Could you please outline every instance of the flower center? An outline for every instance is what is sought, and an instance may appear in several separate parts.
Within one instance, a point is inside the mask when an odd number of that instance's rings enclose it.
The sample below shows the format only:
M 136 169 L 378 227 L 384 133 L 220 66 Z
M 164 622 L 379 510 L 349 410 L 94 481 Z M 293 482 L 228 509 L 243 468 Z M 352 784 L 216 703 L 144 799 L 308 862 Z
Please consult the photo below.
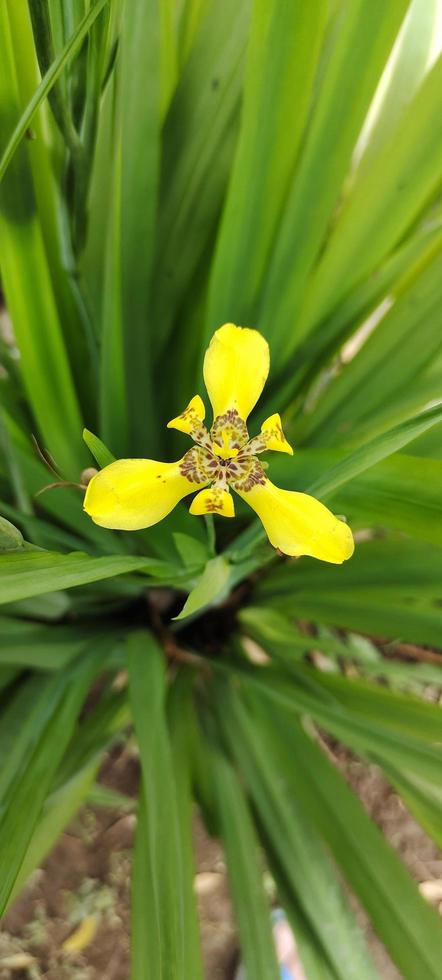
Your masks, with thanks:
M 240 450 L 236 447 L 231 445 L 231 437 L 229 433 L 224 430 L 220 434 L 222 440 L 222 444 L 212 441 L 212 452 L 219 457 L 223 463 L 224 462 L 237 456 Z
M 253 451 L 259 439 L 249 441 L 249 437 L 246 423 L 234 408 L 214 419 L 210 434 L 201 426 L 192 432 L 193 437 L 198 439 L 199 445 L 195 446 L 186 453 L 181 465 L 181 472 L 192 482 L 209 482 L 214 489 L 227 489 L 228 485 L 239 491 L 249 491 L 255 484 L 265 484 L 265 474 L 263 468 Z
M 236 409 L 230 409 L 225 413 L 216 417 L 213 423 L 210 433 L 211 445 L 211 449 L 216 455 L 222 459 L 231 459 L 236 457 L 241 449 L 248 441 L 248 432 L 246 423 L 239 415 Z

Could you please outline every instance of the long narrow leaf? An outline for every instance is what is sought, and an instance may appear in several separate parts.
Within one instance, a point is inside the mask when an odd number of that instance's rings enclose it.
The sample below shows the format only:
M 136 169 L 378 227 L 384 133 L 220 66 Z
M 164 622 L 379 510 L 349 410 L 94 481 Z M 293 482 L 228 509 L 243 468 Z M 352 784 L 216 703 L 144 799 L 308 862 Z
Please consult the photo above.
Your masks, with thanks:
M 290 755 L 290 781 L 309 817 L 328 843 L 347 880 L 368 911 L 377 931 L 406 980 L 421 980 L 422 976 L 436 979 L 439 974 L 439 956 L 441 937 L 441 926 L 434 911 L 421 897 L 414 883 L 385 839 L 366 814 L 359 801 L 347 786 L 343 778 L 325 757 L 322 751 L 303 732 L 299 726 L 291 722 L 289 726 L 274 713 L 268 717 L 274 731 L 280 730 L 279 746 Z
M 26 768 L 17 779 L 10 796 L 9 804 L 1 819 L 0 828 L 0 864 L 2 871 L 0 886 L 0 910 L 2 914 L 10 899 L 44 802 L 56 769 L 73 730 L 74 724 L 93 676 L 97 669 L 96 664 L 90 662 L 71 676 L 66 672 L 58 681 L 58 696 L 37 743 L 28 756 Z
M 260 871 L 260 858 L 253 826 L 244 794 L 232 767 L 218 751 L 212 755 L 212 768 L 217 795 L 221 829 L 226 852 L 227 864 L 233 899 L 238 920 L 243 960 L 249 976 L 257 980 L 278 980 L 279 974 L 271 928 L 269 907 L 264 895 L 262 870 Z
M 224 735 L 243 773 L 264 830 L 274 852 L 285 871 L 290 890 L 302 910 L 315 934 L 317 942 L 337 977 L 348 980 L 353 976 L 359 980 L 365 977 L 375 978 L 375 974 L 357 927 L 347 907 L 331 865 L 316 833 L 303 816 L 296 804 L 296 796 L 288 791 L 287 776 L 281 758 L 275 758 L 260 726 L 253 725 L 241 702 L 224 689 L 222 698 L 217 698 Z
M 94 4 L 85 15 L 63 50 L 54 61 L 42 80 L 31 101 L 19 119 L 0 160 L 0 180 L 1 180 L 18 146 L 25 135 L 34 115 L 57 81 L 65 67 L 78 51 L 91 27 L 108 0 L 95 0 Z
M 166 682 L 164 660 L 161 651 L 149 633 L 133 633 L 127 642 L 131 704 L 140 748 L 143 780 L 141 789 L 142 799 L 137 836 L 133 914 L 134 936 L 133 965 L 133 980 L 164 980 L 182 980 L 186 960 L 183 909 L 183 867 L 178 826 L 179 820 L 170 741 L 165 714 Z M 145 915 L 147 910 L 151 925 L 150 950 L 147 957 Z

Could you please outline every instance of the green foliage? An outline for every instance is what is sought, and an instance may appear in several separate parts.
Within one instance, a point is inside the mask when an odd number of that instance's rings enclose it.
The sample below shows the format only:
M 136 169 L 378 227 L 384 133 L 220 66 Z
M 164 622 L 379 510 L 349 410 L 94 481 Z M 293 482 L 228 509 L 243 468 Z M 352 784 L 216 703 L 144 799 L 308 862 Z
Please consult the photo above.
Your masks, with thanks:
M 283 0 L 78 0 L 77 4 L 7 0 L 0 5 L 0 278 L 13 336 L 0 324 L 0 904 L 5 910 L 86 798 L 117 806 L 119 799 L 94 786 L 104 752 L 133 729 L 139 747 L 141 775 L 133 879 L 132 980 L 201 980 L 201 954 L 193 887 L 192 817 L 194 802 L 224 845 L 242 955 L 250 980 L 277 978 L 263 873 L 267 868 L 296 935 L 308 980 L 370 980 L 377 975 L 342 883 L 356 896 L 405 980 L 440 976 L 440 927 L 400 861 L 323 750 L 321 731 L 380 769 L 428 833 L 441 843 L 441 713 L 422 696 L 427 685 L 442 687 L 438 654 L 442 625 L 442 312 L 440 172 L 441 57 L 429 64 L 435 6 L 434 0 Z M 163 427 L 199 389 L 204 345 L 223 320 L 257 326 L 269 340 L 273 370 L 256 422 L 279 409 L 296 456 L 272 461 L 272 477 L 283 486 L 313 493 L 347 518 L 358 538 L 354 557 L 343 566 L 280 559 L 239 501 L 237 522 L 201 521 L 180 505 L 161 525 L 126 535 L 96 527 L 82 510 L 82 470 L 139 454 L 171 460 L 183 452 L 184 437 Z M 419 664 L 397 657 L 416 645 L 430 647 Z M 94 683 L 94 705 L 84 703 Z

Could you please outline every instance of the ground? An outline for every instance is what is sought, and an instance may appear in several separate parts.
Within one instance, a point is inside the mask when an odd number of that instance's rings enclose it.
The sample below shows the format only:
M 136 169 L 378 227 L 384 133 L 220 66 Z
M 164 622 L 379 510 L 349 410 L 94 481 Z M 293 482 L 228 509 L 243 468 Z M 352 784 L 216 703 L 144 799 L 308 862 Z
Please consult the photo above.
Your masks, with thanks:
M 86 806 L 63 835 L 41 869 L 35 872 L 27 888 L 5 917 L 0 938 L 0 980 L 129 980 L 129 906 L 130 854 L 135 821 L 134 813 Z M 400 855 L 427 898 L 442 908 L 442 854 L 411 817 L 400 800 L 376 769 L 357 761 L 341 748 L 330 743 L 327 747 L 368 810 Z M 197 867 L 195 886 L 200 912 L 206 980 L 232 980 L 237 959 L 237 946 L 230 905 L 222 850 L 217 842 L 210 840 L 197 814 L 195 820 L 195 844 Z M 124 748 L 108 760 L 103 770 L 103 781 L 124 793 L 135 794 L 138 778 L 138 762 L 131 748 Z M 398 980 L 399 976 L 382 947 L 373 935 L 361 910 L 357 910 L 383 980 Z M 81 953 L 62 946 L 72 934 L 76 945 L 87 942 Z M 86 919 L 86 926 L 78 933 L 79 924 Z

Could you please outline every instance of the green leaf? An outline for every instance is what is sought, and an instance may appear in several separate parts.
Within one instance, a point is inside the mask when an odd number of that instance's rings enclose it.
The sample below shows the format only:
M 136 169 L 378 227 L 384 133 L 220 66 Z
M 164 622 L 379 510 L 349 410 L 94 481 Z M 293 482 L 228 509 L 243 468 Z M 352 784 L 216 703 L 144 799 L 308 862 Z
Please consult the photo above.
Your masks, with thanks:
M 429 703 L 417 698 L 399 693 L 364 681 L 348 678 L 340 674 L 319 673 L 317 678 L 319 686 L 331 694 L 335 700 L 345 708 L 346 713 L 354 714 L 357 719 L 367 721 L 375 727 L 381 718 L 382 725 L 398 734 L 402 733 L 424 741 L 438 743 L 442 738 L 442 709 L 439 705 Z M 306 667 L 306 677 L 311 673 Z
M 438 684 L 441 679 L 441 668 L 436 664 L 418 663 L 411 661 L 407 663 L 394 659 L 387 658 L 389 650 L 394 654 L 394 644 L 386 648 L 387 657 L 367 638 L 354 633 L 348 634 L 345 640 L 336 636 L 332 631 L 318 623 L 310 624 L 315 626 L 315 632 L 306 633 L 299 628 L 289 615 L 284 615 L 276 609 L 265 607 L 248 606 L 240 611 L 238 618 L 246 634 L 254 639 L 266 653 L 280 662 L 284 662 L 289 673 L 293 664 L 301 659 L 309 652 L 320 650 L 329 658 L 328 663 L 330 670 L 339 670 L 341 660 L 356 664 L 360 674 L 375 679 L 387 680 L 393 687 L 420 693 L 422 687 L 433 683 Z M 243 640 L 243 644 L 247 656 L 247 645 Z M 441 716 L 437 716 L 439 726 Z M 380 691 L 379 685 L 375 690 Z
M 225 597 L 229 588 L 230 572 L 230 565 L 221 555 L 209 560 L 199 580 L 190 593 L 180 613 L 173 619 L 181 620 L 194 615 L 211 605 L 219 604 Z
M 318 943 L 314 931 L 310 926 L 289 886 L 286 881 L 283 866 L 278 863 L 273 855 L 272 866 L 278 892 L 278 896 L 294 935 L 302 966 L 307 977 L 313 977 L 317 980 L 336 980 L 336 975 Z
M 221 831 L 225 850 L 232 897 L 238 921 L 242 957 L 248 976 L 258 980 L 278 980 L 280 973 L 277 963 L 271 925 L 269 904 L 264 894 L 261 861 L 254 829 L 244 794 L 233 768 L 220 752 L 212 751 L 210 762 L 216 788 Z
M 94 4 L 82 19 L 61 53 L 55 59 L 42 80 L 30 102 L 18 121 L 4 150 L 0 162 L 0 182 L 16 150 L 27 131 L 37 110 L 56 83 L 66 66 L 79 50 L 92 25 L 106 4 L 109 0 L 95 0 Z
M 380 104 L 369 130 L 367 143 L 363 150 L 362 159 L 358 166 L 358 174 L 366 170 L 368 166 L 374 163 L 380 148 L 386 144 L 397 123 L 401 118 L 410 103 L 426 72 L 438 15 L 438 0 L 412 0 L 408 12 L 396 41 L 394 63 L 389 73 L 388 81 L 384 88 Z
M 345 513 L 351 525 L 354 519 L 359 527 L 380 526 L 403 532 L 411 536 L 442 547 L 442 461 L 404 455 L 394 454 L 341 487 L 333 497 L 333 507 L 337 513 Z
M 35 172 L 30 163 L 31 152 L 23 143 L 15 156 L 0 187 L 0 223 L 2 282 L 20 353 L 20 371 L 30 408 L 48 449 L 63 473 L 75 481 L 82 467 L 83 453 L 79 437 L 81 430 L 81 415 L 73 380 L 71 365 L 66 347 L 49 258 L 48 240 L 49 231 L 44 226 L 40 216 L 41 202 L 35 182 Z M 3 107 L 0 136 L 20 111 L 21 97 L 15 57 L 21 55 L 13 47 L 7 6 L 3 4 L 0 9 L 0 59 L 4 67 L 0 79 L 0 97 Z M 26 62 L 19 62 L 23 73 L 27 70 Z
M 122 153 L 119 164 L 120 186 L 117 195 L 122 214 L 117 220 L 117 234 L 120 245 L 119 259 L 115 266 L 114 275 L 118 277 L 121 300 L 121 329 L 125 347 L 126 393 L 129 421 L 131 453 L 143 455 L 156 440 L 152 391 L 152 338 L 145 326 L 151 322 L 151 282 L 160 161 L 160 139 L 162 116 L 170 98 L 175 76 L 170 0 L 134 0 L 123 5 L 120 48 L 119 95 L 121 102 L 121 128 L 116 147 L 117 154 Z
M 58 627 L 12 619 L 2 615 L 0 619 L 0 664 L 4 664 L 32 668 L 36 670 L 61 670 L 85 649 L 90 641 L 91 634 L 78 628 L 73 625 Z
M 177 674 L 169 693 L 167 711 L 170 735 L 178 815 L 179 850 L 181 854 L 183 897 L 182 905 L 183 929 L 185 940 L 184 953 L 186 958 L 183 975 L 202 980 L 203 974 L 201 940 L 194 885 L 196 871 L 193 847 L 194 843 L 194 824 L 193 773 L 191 767 L 191 752 L 193 732 L 196 728 L 193 695 L 194 678 L 193 673 L 182 670 Z
M 0 757 L 1 763 L 0 794 L 2 813 L 11 786 L 18 775 L 24 771 L 34 744 L 41 734 L 54 706 L 60 682 L 56 680 L 36 675 L 32 675 L 19 684 L 3 709 L 0 725 Z
M 75 722 L 97 666 L 94 662 L 89 661 L 74 673 L 65 672 L 63 676 L 57 675 L 53 685 L 52 707 L 43 714 L 44 724 L 38 723 L 38 739 L 29 752 L 24 769 L 18 773 L 10 790 L 9 803 L 0 820 L 0 863 L 4 870 L 0 887 L 0 911 L 4 912 L 10 900 L 24 859 L 42 809 L 43 804 L 57 767 L 72 733 Z
M 375 272 L 354 287 L 345 297 L 306 337 L 300 345 L 294 369 L 290 362 L 283 376 L 285 383 L 278 398 L 283 405 L 301 392 L 306 384 L 315 379 L 333 355 L 339 356 L 339 346 L 348 339 L 352 345 L 357 344 L 372 323 L 379 318 L 382 308 L 388 308 L 392 296 L 397 294 L 398 285 L 404 277 L 419 261 L 428 256 L 430 247 L 440 236 L 440 220 L 436 219 L 419 227 L 395 249 Z M 302 437 L 321 426 L 319 415 L 327 417 L 327 412 L 323 406 L 334 387 L 335 381 L 332 376 L 324 394 L 319 391 L 320 397 L 315 409 L 302 420 Z M 370 394 L 375 395 L 375 389 L 373 385 Z M 264 413 L 268 410 L 265 402 Z M 414 319 L 414 311 L 409 313 Z M 300 422 L 297 418 L 297 429 Z
M 290 618 L 277 610 L 264 606 L 248 606 L 242 609 L 239 614 L 239 621 L 248 635 L 257 641 L 265 651 L 277 657 L 289 657 L 291 662 L 301 658 L 308 650 L 315 649 L 337 656 L 348 656 L 348 648 L 343 640 L 333 637 L 324 637 L 303 633 Z
M 397 426 L 383 433 L 360 447 L 309 486 L 309 493 L 320 497 L 329 495 L 342 485 L 369 468 L 399 450 L 442 419 L 442 406 L 438 405 L 408 419 Z
M 87 798 L 99 764 L 96 760 L 76 774 L 65 784 L 48 797 L 44 804 L 41 815 L 23 858 L 10 898 L 11 903 L 19 895 L 35 868 L 39 867 L 46 856 L 56 843 L 64 829 L 68 825 Z
M 148 632 L 132 633 L 128 639 L 127 648 L 131 705 L 141 755 L 142 783 L 135 858 L 132 922 L 133 932 L 133 949 L 132 972 L 133 980 L 181 980 L 185 975 L 184 967 L 186 962 L 183 905 L 187 892 L 183 880 L 183 869 L 179 827 L 179 817 L 170 741 L 165 712 L 166 683 L 165 664 L 162 652 Z
M 290 789 L 295 792 L 310 821 L 320 832 L 329 846 L 346 879 L 368 912 L 376 930 L 406 980 L 420 980 L 423 976 L 436 979 L 439 973 L 441 927 L 435 912 L 421 897 L 416 886 L 392 849 L 349 788 L 336 768 L 330 764 L 319 747 L 311 741 L 291 718 L 289 722 L 277 712 L 269 714 L 269 723 L 278 734 L 279 749 L 289 755 L 290 765 L 286 770 Z
M 330 697 L 312 673 L 306 673 L 293 664 L 289 671 L 290 684 L 287 677 L 272 673 L 268 670 L 265 674 L 268 696 L 275 700 L 275 704 L 285 706 L 288 711 L 306 712 L 320 725 L 369 761 L 382 766 L 385 761 L 388 770 L 389 766 L 424 777 L 433 785 L 440 785 L 441 747 L 402 731 L 400 725 L 388 725 L 381 720 L 369 721 L 361 714 L 347 710 L 336 700 Z M 250 687 L 263 690 L 263 681 L 254 677 L 249 677 Z
M 391 132 L 388 141 L 356 183 L 343 206 L 334 232 L 329 241 L 326 253 L 319 264 L 309 286 L 312 299 L 304 315 L 300 329 L 307 330 L 309 325 L 320 320 L 326 310 L 332 308 L 353 285 L 376 268 L 384 257 L 398 242 L 440 185 L 440 168 L 438 162 L 438 122 L 441 110 L 442 60 L 441 56 L 429 72 L 396 129 Z
M 18 550 L 23 548 L 24 544 L 23 537 L 20 530 L 3 517 L 0 517 L 0 553 Z
M 440 848 L 442 847 L 442 830 L 440 817 L 442 809 L 442 783 L 437 784 L 414 773 L 403 772 L 392 766 L 386 765 L 384 761 L 383 768 L 388 778 L 402 798 L 405 804 L 419 823 Z
M 420 542 L 387 539 L 360 542 L 350 562 L 336 570 L 306 559 L 296 567 L 289 564 L 272 570 L 271 576 L 262 579 L 255 589 L 254 597 L 292 615 L 365 633 L 372 634 L 375 623 L 376 634 L 394 640 L 402 639 L 435 647 L 440 646 L 442 615 L 438 602 L 442 579 L 442 551 Z
M 132 797 L 118 791 L 100 782 L 95 782 L 89 789 L 87 795 L 87 801 L 89 805 L 96 807 L 107 809 L 115 809 L 129 812 L 134 810 L 136 805 L 135 801 Z
M 126 696 L 104 693 L 95 707 L 79 720 L 65 751 L 64 756 L 53 780 L 36 827 L 23 860 L 11 897 L 11 902 L 24 885 L 31 872 L 39 865 L 56 841 L 63 829 L 67 825 L 86 798 L 90 801 L 92 785 L 102 760 L 103 754 L 115 738 L 120 736 L 129 723 Z M 107 651 L 105 644 L 98 654 L 98 666 L 100 670 Z M 115 806 L 117 801 L 108 799 L 106 805 Z M 106 787 L 101 787 L 104 796 Z
M 87 429 L 83 429 L 83 438 L 91 453 L 94 457 L 100 468 L 103 468 L 116 460 L 110 451 L 99 438 Z
M 274 361 L 279 366 L 285 363 L 299 339 L 299 327 L 295 326 L 307 279 L 320 250 L 349 168 L 354 147 L 381 73 L 391 50 L 395 37 L 408 5 L 407 0 L 395 0 L 386 7 L 380 0 L 367 4 L 365 0 L 352 0 L 336 18 L 317 82 L 314 107 L 291 189 L 286 202 L 272 255 L 259 314 L 259 324 L 273 324 L 268 330 Z
M 103 159 L 97 154 L 95 180 L 100 183 L 99 193 L 102 193 L 103 171 L 110 166 L 109 176 L 106 181 L 105 215 L 95 214 L 95 221 L 105 221 L 106 232 L 103 261 L 103 276 L 99 307 L 101 346 L 100 373 L 100 431 L 106 440 L 111 441 L 118 455 L 124 456 L 129 442 L 128 419 L 128 403 L 125 350 L 125 312 L 123 308 L 122 225 L 122 121 L 124 110 L 122 102 L 122 88 L 118 76 L 114 75 L 105 96 L 102 127 L 104 133 L 99 131 L 102 144 L 106 139 L 106 146 L 99 145 L 98 149 L 103 155 Z M 108 123 L 106 115 L 111 117 Z
M 237 696 L 223 687 L 222 694 L 218 687 L 216 698 L 216 706 L 223 733 L 237 762 L 250 793 L 272 855 L 283 870 L 290 893 L 303 912 L 315 937 L 318 946 L 337 978 L 361 980 L 366 977 L 374 978 L 376 974 L 371 964 L 359 930 L 348 908 L 332 865 L 311 820 L 307 820 L 297 803 L 297 792 L 292 791 L 287 760 L 273 751 L 273 740 L 262 724 L 257 724 L 247 712 Z
M 31 553 L 27 551 L 0 555 L 0 604 L 89 583 L 103 580 L 132 571 L 141 570 L 148 573 L 158 571 L 166 567 L 164 563 L 153 559 L 127 556 L 120 556 L 93 558 L 81 553 L 72 553 L 68 555 L 40 551 Z
M 234 309 L 237 323 L 251 323 L 255 320 L 257 300 L 269 258 L 272 243 L 289 186 L 310 103 L 328 5 L 323 0 L 307 5 L 297 0 L 283 5 L 277 0 L 259 0 L 254 5 L 249 41 L 240 134 L 211 275 L 207 339 L 219 324 L 231 318 Z M 269 111 L 270 106 L 277 107 L 277 111 Z
M 182 301 L 195 275 L 204 276 L 202 269 L 207 250 L 211 248 L 229 176 L 238 128 L 238 114 L 251 5 L 250 0 L 224 0 L 221 6 L 217 0 L 210 0 L 205 15 L 200 22 L 188 60 L 184 68 L 165 122 L 161 174 L 161 186 L 153 292 L 153 322 L 162 325 L 155 338 L 158 352 L 163 352 L 169 364 L 171 352 L 168 342 L 173 325 L 174 316 L 181 313 Z M 201 359 L 200 339 L 201 323 L 199 317 L 191 332 L 185 330 L 176 367 L 177 376 L 183 371 L 183 355 L 190 344 L 192 355 L 188 370 L 191 385 L 195 384 L 197 367 Z M 170 407 L 169 418 L 183 407 L 175 402 Z M 168 391 L 169 404 L 173 393 Z
M 430 386 L 423 384 L 425 375 L 440 352 L 439 335 L 442 324 L 440 310 L 442 295 L 440 272 L 442 237 L 440 233 L 429 244 L 426 250 L 395 284 L 387 304 L 387 310 L 360 350 L 343 367 L 320 400 L 310 423 L 309 441 L 334 442 L 344 434 L 345 442 L 360 442 L 383 428 L 390 427 L 390 418 L 395 422 L 395 410 L 400 416 L 409 403 L 412 410 L 437 399 L 440 384 L 436 375 L 430 379 Z
M 138 807 L 137 824 L 133 857 L 132 876 L 132 946 L 131 950 L 132 972 L 132 980 L 149 980 L 162 977 L 161 952 L 162 947 L 161 930 L 157 905 L 156 880 L 152 867 L 152 856 L 150 843 L 151 831 L 146 809 L 144 786 L 142 782 Z M 174 974 L 164 974 L 169 977 Z
M 201 20 L 205 15 L 209 0 L 183 0 L 179 15 L 178 33 L 179 37 L 179 58 L 181 67 L 185 64 L 194 41 L 195 35 L 199 27 Z
M 174 543 L 177 551 L 184 565 L 190 569 L 200 568 L 205 565 L 209 558 L 209 554 L 207 544 L 197 538 L 183 532 L 177 531 L 172 533 Z

